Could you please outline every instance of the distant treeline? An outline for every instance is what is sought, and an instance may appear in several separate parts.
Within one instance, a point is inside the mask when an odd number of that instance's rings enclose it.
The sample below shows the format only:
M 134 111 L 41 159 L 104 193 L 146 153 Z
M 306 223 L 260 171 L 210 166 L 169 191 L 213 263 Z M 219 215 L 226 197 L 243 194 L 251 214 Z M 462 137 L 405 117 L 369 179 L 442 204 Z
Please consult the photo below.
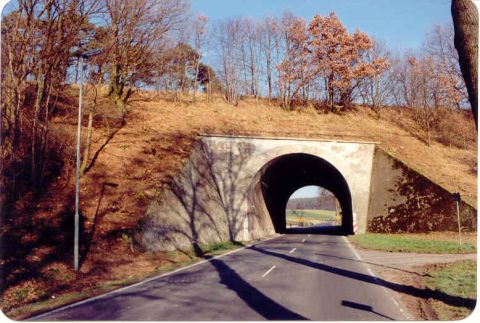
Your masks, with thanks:
M 335 205 L 335 197 L 329 196 L 330 197 L 321 199 L 317 197 L 309 198 L 294 198 L 289 200 L 287 204 L 287 209 L 291 210 L 300 209 L 317 209 L 334 211 L 336 210 Z

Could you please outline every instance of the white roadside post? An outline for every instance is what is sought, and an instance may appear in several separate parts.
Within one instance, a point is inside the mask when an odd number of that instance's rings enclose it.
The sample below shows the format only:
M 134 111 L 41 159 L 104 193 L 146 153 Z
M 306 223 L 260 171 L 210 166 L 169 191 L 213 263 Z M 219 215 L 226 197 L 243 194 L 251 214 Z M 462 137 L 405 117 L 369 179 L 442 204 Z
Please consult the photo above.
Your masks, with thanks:
M 79 211 L 79 190 L 80 168 L 80 156 L 81 136 L 82 118 L 83 114 L 82 110 L 83 94 L 83 67 L 84 59 L 99 55 L 104 51 L 100 49 L 94 49 L 79 54 L 80 83 L 79 96 L 78 120 L 77 131 L 76 161 L 75 188 L 75 204 L 74 227 L 74 267 L 75 271 L 79 271 L 79 220 L 80 216 Z

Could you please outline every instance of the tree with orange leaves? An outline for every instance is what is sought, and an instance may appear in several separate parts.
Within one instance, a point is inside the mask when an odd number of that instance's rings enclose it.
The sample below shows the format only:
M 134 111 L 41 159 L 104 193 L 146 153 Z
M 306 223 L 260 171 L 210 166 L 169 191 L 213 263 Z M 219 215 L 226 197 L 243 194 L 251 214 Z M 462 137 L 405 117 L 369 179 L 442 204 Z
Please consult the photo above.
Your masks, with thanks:
M 309 51 L 312 56 L 312 65 L 316 67 L 316 74 L 323 77 L 324 84 L 327 96 L 326 101 L 332 110 L 338 110 L 338 106 L 345 108 L 351 103 L 354 91 L 362 79 L 376 76 L 380 74 L 389 67 L 388 63 L 385 57 L 378 57 L 369 61 L 367 59 L 367 54 L 373 50 L 374 44 L 372 40 L 364 33 L 358 30 L 351 36 L 333 11 L 330 15 L 323 17 L 316 15 L 310 24 L 308 30 L 309 36 L 308 45 Z
M 374 48 L 374 42 L 364 33 L 358 30 L 354 34 L 350 35 L 334 12 L 324 18 L 317 14 L 307 27 L 304 20 L 290 15 L 285 15 L 282 22 L 284 27 L 285 41 L 286 46 L 284 59 L 278 67 L 280 83 L 280 87 L 284 105 L 288 107 L 302 89 L 315 82 L 320 80 L 326 94 L 325 100 L 331 109 L 335 111 L 348 107 L 352 102 L 355 91 L 363 80 L 376 77 L 389 68 L 389 64 L 385 56 L 379 56 L 372 59 L 370 54 Z

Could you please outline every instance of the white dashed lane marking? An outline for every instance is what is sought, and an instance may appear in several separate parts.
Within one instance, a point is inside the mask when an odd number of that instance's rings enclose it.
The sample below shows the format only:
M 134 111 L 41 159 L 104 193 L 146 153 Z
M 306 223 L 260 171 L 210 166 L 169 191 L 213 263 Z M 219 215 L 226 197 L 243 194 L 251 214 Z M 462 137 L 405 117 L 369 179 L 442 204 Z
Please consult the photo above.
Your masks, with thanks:
M 273 266 L 266 272 L 262 275 L 263 278 L 267 276 L 272 270 L 276 268 L 276 265 Z

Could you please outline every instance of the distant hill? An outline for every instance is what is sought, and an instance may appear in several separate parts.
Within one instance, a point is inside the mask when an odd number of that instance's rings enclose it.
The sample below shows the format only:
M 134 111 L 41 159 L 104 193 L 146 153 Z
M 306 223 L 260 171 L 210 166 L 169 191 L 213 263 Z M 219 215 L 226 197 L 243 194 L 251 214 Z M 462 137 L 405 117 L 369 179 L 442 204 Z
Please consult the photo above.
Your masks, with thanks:
M 335 211 L 335 200 L 333 197 L 320 199 L 317 197 L 312 198 L 298 198 L 290 199 L 287 205 L 287 209 L 317 209 L 330 210 Z

